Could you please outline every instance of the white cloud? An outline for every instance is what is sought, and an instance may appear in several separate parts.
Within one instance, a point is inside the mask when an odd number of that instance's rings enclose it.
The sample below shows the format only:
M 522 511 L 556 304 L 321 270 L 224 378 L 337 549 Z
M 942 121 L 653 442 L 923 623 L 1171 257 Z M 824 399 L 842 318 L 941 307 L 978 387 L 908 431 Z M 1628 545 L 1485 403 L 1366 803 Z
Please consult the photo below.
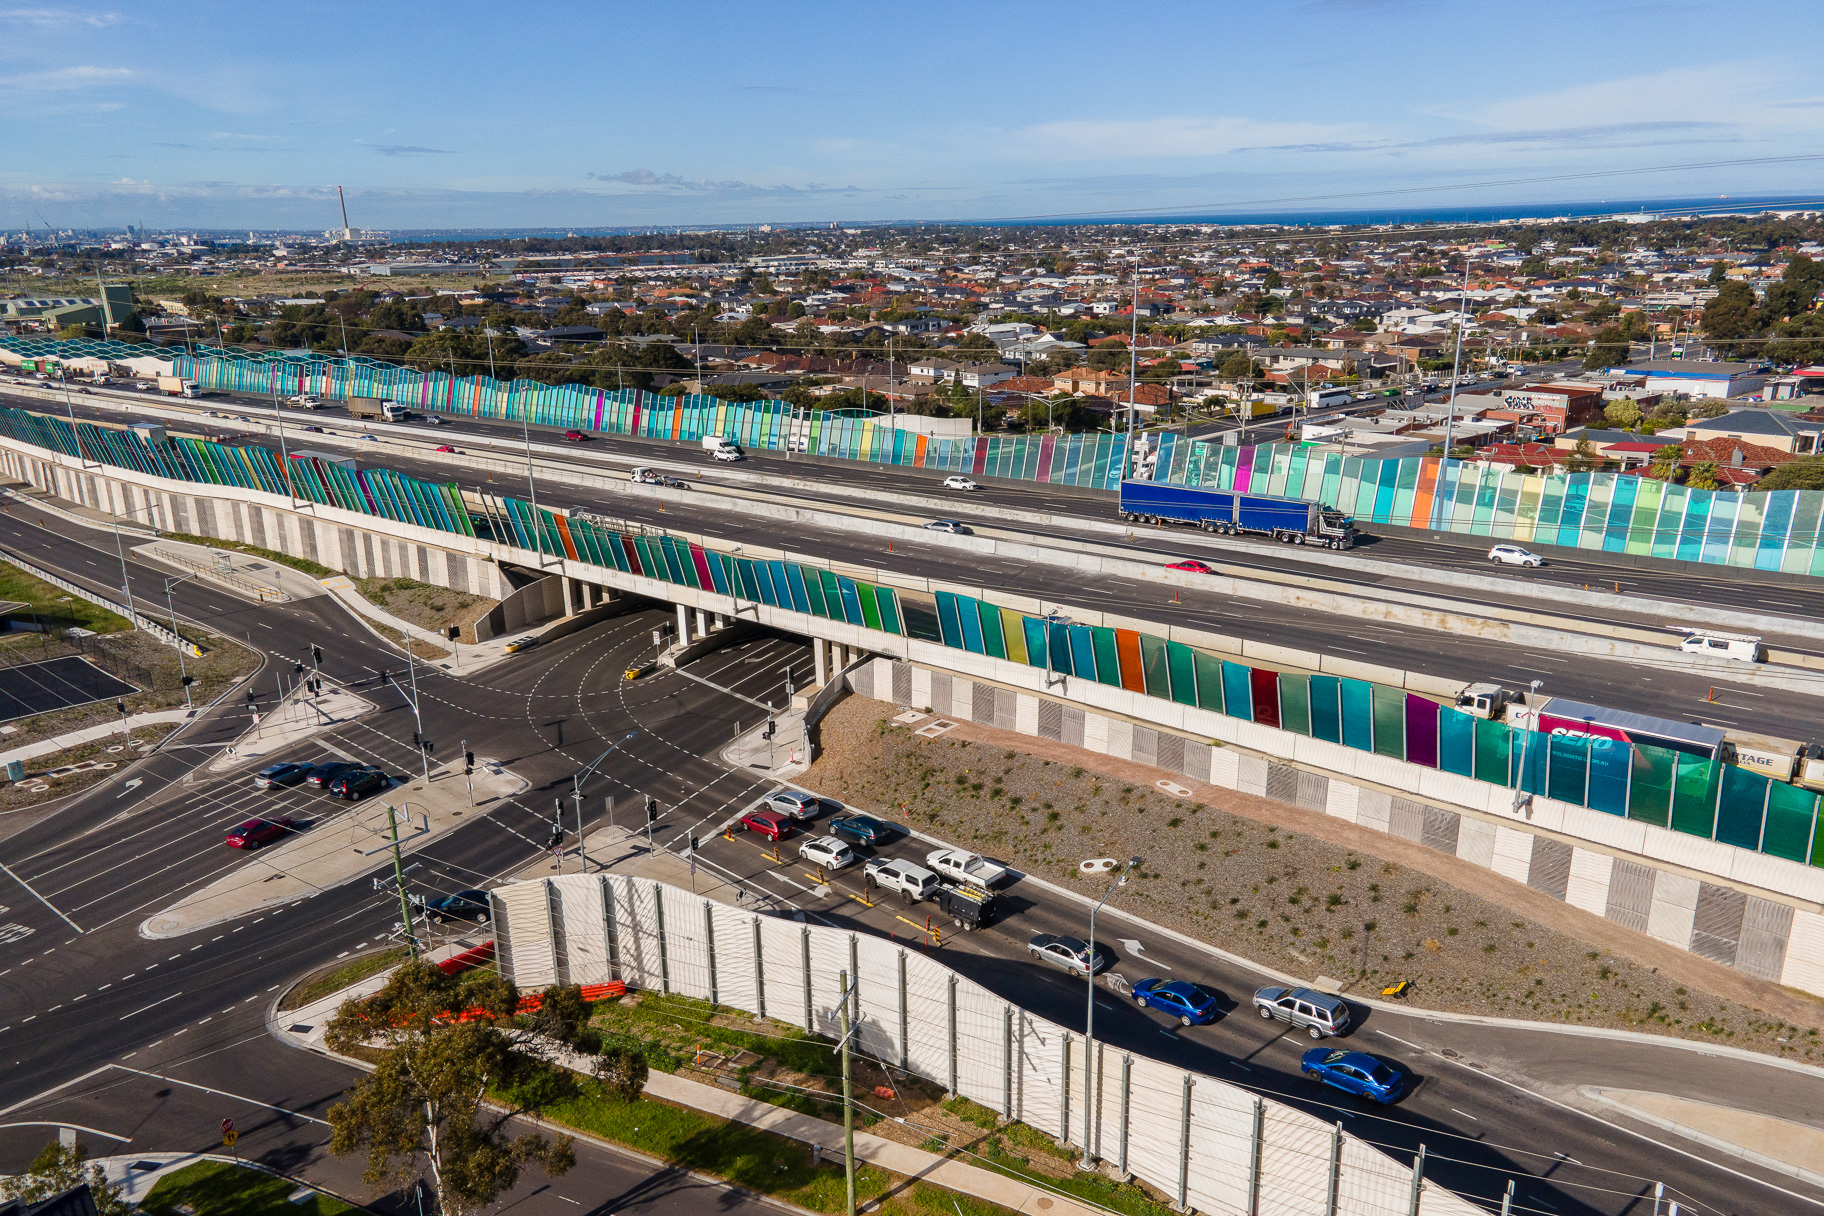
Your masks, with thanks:
M 41 29 L 64 28 L 78 25 L 93 28 L 102 28 L 116 24 L 124 18 L 118 13 L 85 14 L 63 9 L 43 8 L 0 8 L 0 21 L 4 21 L 33 26 Z
M 1470 106 L 1433 110 L 1434 116 L 1461 119 L 1487 130 L 1527 130 L 1681 122 L 1729 125 L 1746 134 L 1763 127 L 1787 128 L 1816 125 L 1802 101 L 1797 106 L 1778 97 L 1777 92 L 1790 92 L 1794 83 L 1810 81 L 1815 89 L 1816 68 L 1772 59 L 1695 65 L 1586 83 Z
M 100 87 L 130 78 L 133 74 L 130 69 L 102 67 L 89 65 L 76 65 L 67 67 L 0 77 L 0 87 L 18 92 L 65 92 Z

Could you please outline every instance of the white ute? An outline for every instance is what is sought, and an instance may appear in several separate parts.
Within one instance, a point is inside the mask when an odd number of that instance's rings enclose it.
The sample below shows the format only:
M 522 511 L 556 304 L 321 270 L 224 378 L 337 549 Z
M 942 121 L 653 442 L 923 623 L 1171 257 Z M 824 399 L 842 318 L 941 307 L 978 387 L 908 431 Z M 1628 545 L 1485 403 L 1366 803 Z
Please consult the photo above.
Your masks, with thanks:
M 898 859 L 873 859 L 864 864 L 864 873 L 872 883 L 885 889 L 898 891 L 905 903 L 913 903 L 931 896 L 939 886 L 938 875 L 912 862 Z
M 1007 868 L 980 855 L 961 849 L 937 849 L 926 856 L 926 865 L 938 874 L 957 882 L 990 890 L 1008 874 Z

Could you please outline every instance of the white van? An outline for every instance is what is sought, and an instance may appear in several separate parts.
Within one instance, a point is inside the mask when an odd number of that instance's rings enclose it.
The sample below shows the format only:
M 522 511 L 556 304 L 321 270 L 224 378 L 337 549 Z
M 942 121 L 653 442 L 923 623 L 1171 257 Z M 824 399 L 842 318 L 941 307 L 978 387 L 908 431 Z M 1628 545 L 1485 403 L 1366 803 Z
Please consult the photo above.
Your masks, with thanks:
M 1680 645 L 1681 652 L 1731 659 L 1753 663 L 1763 661 L 1762 639 L 1758 636 L 1685 629 L 1687 635 Z

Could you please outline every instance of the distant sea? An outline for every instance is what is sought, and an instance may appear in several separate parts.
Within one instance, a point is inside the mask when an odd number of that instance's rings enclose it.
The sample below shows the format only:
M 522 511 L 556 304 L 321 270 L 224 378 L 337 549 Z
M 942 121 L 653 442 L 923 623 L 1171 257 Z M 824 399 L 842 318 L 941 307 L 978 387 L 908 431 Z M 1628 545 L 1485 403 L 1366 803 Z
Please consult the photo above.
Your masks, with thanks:
M 1485 206 L 1380 209 L 1223 211 L 1135 215 L 1112 212 L 1106 215 L 1016 220 L 986 218 L 946 220 L 909 218 L 886 220 L 836 220 L 844 228 L 904 227 L 929 225 L 983 227 L 1139 225 L 1307 226 L 1470 223 L 1517 219 L 1599 219 L 1629 213 L 1692 215 L 1803 209 L 1824 210 L 1824 196 L 1707 195 L 1675 198 L 1564 201 Z M 755 230 L 759 224 L 719 224 L 424 230 L 392 230 L 389 234 L 396 243 L 529 239 L 656 234 L 676 235 Z M 771 222 L 770 230 L 827 229 L 833 221 Z

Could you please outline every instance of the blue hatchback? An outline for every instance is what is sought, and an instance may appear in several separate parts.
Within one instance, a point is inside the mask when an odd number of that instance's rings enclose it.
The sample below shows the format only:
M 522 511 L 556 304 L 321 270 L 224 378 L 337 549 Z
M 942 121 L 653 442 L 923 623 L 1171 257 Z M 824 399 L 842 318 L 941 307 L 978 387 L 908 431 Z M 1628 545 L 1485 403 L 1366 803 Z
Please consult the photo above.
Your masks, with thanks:
M 1302 1069 L 1307 1076 L 1349 1093 L 1365 1096 L 1383 1104 L 1394 1102 L 1403 1092 L 1404 1079 L 1402 1075 L 1377 1058 L 1361 1052 L 1323 1048 L 1315 1048 L 1305 1053 L 1302 1059 Z
M 1219 1010 L 1216 1000 L 1198 987 L 1186 981 L 1167 981 L 1156 977 L 1139 981 L 1132 987 L 1132 997 L 1143 1008 L 1155 1008 L 1177 1019 L 1185 1026 L 1207 1024 L 1217 1017 Z
M 884 843 L 895 834 L 894 829 L 884 822 L 865 815 L 848 815 L 832 817 L 826 826 L 831 833 L 849 842 L 871 846 Z

